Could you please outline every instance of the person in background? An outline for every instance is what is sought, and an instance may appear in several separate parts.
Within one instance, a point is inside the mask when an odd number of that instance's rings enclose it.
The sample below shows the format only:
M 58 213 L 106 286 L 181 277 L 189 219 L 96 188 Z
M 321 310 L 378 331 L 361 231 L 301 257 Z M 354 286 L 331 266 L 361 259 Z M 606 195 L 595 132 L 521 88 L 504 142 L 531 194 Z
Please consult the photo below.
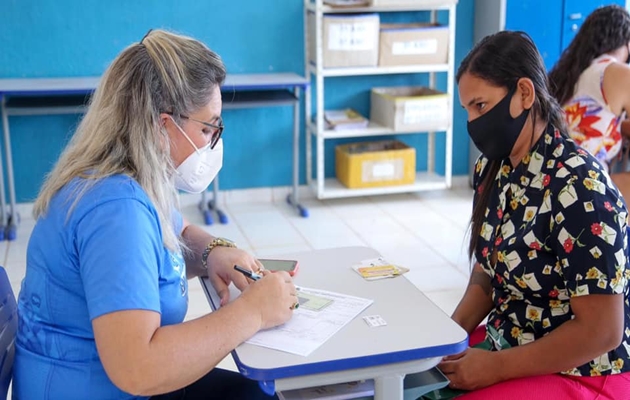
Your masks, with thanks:
M 287 272 L 267 273 L 254 284 L 232 268 L 236 264 L 254 272 L 262 269 L 259 261 L 226 239 L 214 237 L 184 220 L 178 210 L 177 189 L 197 193 L 204 191 L 222 166 L 222 131 L 220 86 L 227 73 L 219 56 L 195 39 L 156 29 L 121 52 L 105 72 L 84 117 L 67 148 L 45 182 L 34 206 L 35 225 L 28 244 L 26 274 L 18 299 L 19 328 L 17 333 L 13 385 L 13 399 L 126 399 L 137 398 L 168 399 L 268 399 L 256 383 L 235 373 L 214 368 L 229 352 L 258 331 L 284 323 L 291 317 L 297 301 L 295 286 Z M 188 279 L 207 275 L 220 296 L 222 307 L 216 312 L 183 323 L 188 303 Z M 230 303 L 228 285 L 233 282 L 243 293 Z
M 627 248 L 627 209 L 618 191 L 599 162 L 569 138 L 561 108 L 549 92 L 546 71 L 541 57 L 531 38 L 523 32 L 504 31 L 482 39 L 463 60 L 456 75 L 461 103 L 468 113 L 468 133 L 482 154 L 475 165 L 474 194 L 469 253 L 474 263 L 468 287 L 452 318 L 473 337 L 483 319 L 488 318 L 483 334 L 484 341 L 458 355 L 445 357 L 439 365 L 460 400 L 496 399 L 619 399 L 619 393 L 630 393 L 630 315 Z
M 630 138 L 630 122 L 626 119 L 630 107 L 630 19 L 628 11 L 617 4 L 598 8 L 587 17 L 573 40 L 549 74 L 551 91 L 553 95 L 563 107 L 570 135 L 578 144 L 595 156 L 611 175 L 626 200 L 630 198 L 630 172 L 616 170 L 612 164 L 621 158 L 624 138 Z

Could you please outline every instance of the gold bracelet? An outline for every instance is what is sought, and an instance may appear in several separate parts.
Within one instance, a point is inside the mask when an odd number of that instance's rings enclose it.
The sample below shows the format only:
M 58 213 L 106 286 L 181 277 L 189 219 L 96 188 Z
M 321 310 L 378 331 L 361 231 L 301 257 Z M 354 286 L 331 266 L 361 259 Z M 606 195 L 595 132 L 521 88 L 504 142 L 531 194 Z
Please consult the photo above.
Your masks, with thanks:
M 225 238 L 217 237 L 211 242 L 207 245 L 202 254 L 202 264 L 207 270 L 207 259 L 210 253 L 214 248 L 219 246 L 222 247 L 237 248 L 236 244 L 230 240 Z

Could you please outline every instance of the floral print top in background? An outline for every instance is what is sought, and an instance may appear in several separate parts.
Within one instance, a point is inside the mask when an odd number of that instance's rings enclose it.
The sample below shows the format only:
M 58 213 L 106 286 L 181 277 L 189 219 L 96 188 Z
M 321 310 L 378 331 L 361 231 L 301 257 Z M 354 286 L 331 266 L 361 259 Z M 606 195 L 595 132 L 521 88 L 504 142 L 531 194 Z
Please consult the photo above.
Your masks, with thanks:
M 494 341 L 496 350 L 505 342 L 511 346 L 524 345 L 542 337 L 573 317 L 570 302 L 571 297 L 593 294 L 624 294 L 625 330 L 622 343 L 618 348 L 566 373 L 578 376 L 603 375 L 630 371 L 630 311 L 628 282 L 630 275 L 627 257 L 627 209 L 618 191 L 595 158 L 571 140 L 563 137 L 550 126 L 519 165 L 512 169 L 509 159 L 504 160 L 496 178 L 490 182 L 493 186 L 475 254 L 485 272 L 490 275 L 493 288 L 492 297 L 494 308 L 488 317 L 488 337 Z M 487 170 L 488 160 L 482 156 L 475 164 L 475 203 Z M 491 263 L 496 250 L 496 264 Z M 494 337 L 497 332 L 500 340 Z
M 619 128 L 622 115 L 617 115 L 609 108 L 603 89 L 603 81 L 605 69 L 611 64 L 617 61 L 613 56 L 603 55 L 593 61 L 589 67 L 582 72 L 576 85 L 573 97 L 563 107 L 570 135 L 578 144 L 597 158 L 607 170 L 608 165 L 620 152 L 622 144 L 622 138 Z

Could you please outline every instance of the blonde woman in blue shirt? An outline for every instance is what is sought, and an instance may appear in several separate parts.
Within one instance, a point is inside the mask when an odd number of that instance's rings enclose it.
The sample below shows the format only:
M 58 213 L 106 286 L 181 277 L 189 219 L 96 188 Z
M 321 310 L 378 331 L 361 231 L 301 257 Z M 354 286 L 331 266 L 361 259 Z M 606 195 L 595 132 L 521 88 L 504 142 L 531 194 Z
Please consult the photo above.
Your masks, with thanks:
M 57 399 L 205 398 L 266 398 L 256 383 L 234 373 L 213 369 L 231 350 L 260 330 L 282 324 L 290 318 L 296 301 L 294 285 L 287 273 L 267 274 L 254 285 L 232 267 L 237 264 L 256 272 L 262 265 L 249 254 L 185 221 L 177 210 L 177 189 L 198 193 L 205 190 L 222 165 L 222 131 L 220 86 L 227 72 L 219 56 L 195 39 L 157 30 L 146 35 L 142 41 L 126 48 L 108 68 L 74 137 L 43 186 L 33 209 L 37 221 L 27 249 L 27 267 L 18 302 L 19 328 L 17 336 L 13 391 L 14 399 Z M 184 323 L 188 300 L 187 278 L 208 274 L 225 306 L 216 312 Z M 230 304 L 227 287 L 232 282 L 244 292 Z

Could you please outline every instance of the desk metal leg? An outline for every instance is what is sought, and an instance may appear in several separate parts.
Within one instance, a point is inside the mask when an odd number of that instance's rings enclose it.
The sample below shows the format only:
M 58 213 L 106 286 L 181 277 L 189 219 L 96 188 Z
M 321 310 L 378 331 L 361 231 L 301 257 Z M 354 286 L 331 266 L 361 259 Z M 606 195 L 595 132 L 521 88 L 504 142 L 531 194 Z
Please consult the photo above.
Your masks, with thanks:
M 403 400 L 404 396 L 403 383 L 405 375 L 397 374 L 395 375 L 391 375 L 379 377 L 374 379 L 374 400 Z
M 7 218 L 7 222 L 5 226 L 5 238 L 8 240 L 15 240 L 17 236 L 17 224 L 19 220 L 16 209 L 16 201 L 14 179 L 14 174 L 12 160 L 12 154 L 8 118 L 6 111 L 6 99 L 4 96 L 2 100 L 3 118 L 3 127 L 7 173 L 9 197 L 10 201 L 10 213 L 5 215 Z
M 227 216 L 222 210 L 218 208 L 217 203 L 218 205 L 219 187 L 219 177 L 217 176 L 213 182 L 213 199 L 208 201 L 208 205 L 209 209 L 215 211 L 218 217 L 221 224 L 227 224 L 228 220 Z
M 299 144 L 300 128 L 300 89 L 296 87 L 294 90 L 294 94 L 297 100 L 294 106 L 294 116 L 293 155 L 293 180 L 292 193 L 287 196 L 287 203 L 294 207 L 298 211 L 299 215 L 306 218 L 309 214 L 307 209 L 301 205 L 298 201 L 299 177 L 299 152 L 300 148 Z
M 207 199 L 207 191 L 202 192 L 202 198 L 200 203 L 199 208 L 202 214 L 206 225 L 211 225 L 215 222 L 212 216 L 212 211 L 216 212 L 218 217 L 221 224 L 227 224 L 228 220 L 227 215 L 217 206 L 219 186 L 219 177 L 217 176 L 212 183 L 213 189 L 213 198 L 210 200 Z
M 5 232 L 8 231 L 8 213 L 5 196 L 6 197 L 4 176 L 3 165 L 2 161 L 0 159 L 0 208 L 1 206 L 0 215 L 0 240 L 6 240 Z M 0 105 L 2 116 L 3 133 L 5 136 L 9 135 L 9 129 L 8 116 L 5 107 L 7 98 L 0 96 Z
M 204 190 L 201 195 L 201 200 L 198 206 L 204 220 L 205 225 L 211 225 L 215 222 L 214 221 L 209 208 L 208 205 L 207 194 L 207 190 Z

